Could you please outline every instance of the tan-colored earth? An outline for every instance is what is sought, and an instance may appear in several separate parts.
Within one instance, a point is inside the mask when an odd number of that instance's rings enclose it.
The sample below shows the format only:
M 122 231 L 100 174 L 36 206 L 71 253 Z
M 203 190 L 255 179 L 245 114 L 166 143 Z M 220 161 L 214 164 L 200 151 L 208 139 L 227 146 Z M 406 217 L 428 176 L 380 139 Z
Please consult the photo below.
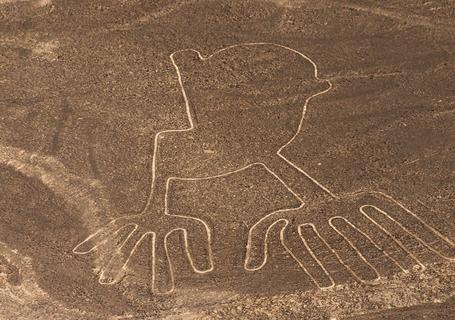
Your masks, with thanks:
M 0 319 L 352 319 L 453 319 L 455 271 L 455 5 L 454 1 L 284 0 L 269 1 L 151 0 L 0 0 Z

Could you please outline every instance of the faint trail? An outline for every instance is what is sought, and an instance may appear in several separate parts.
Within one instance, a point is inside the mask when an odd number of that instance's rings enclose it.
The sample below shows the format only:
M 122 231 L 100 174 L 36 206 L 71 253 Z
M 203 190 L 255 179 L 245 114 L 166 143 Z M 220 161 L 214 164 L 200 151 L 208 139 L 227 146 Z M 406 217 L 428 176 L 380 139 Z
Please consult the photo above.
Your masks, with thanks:
M 79 177 L 68 172 L 64 165 L 53 157 L 40 155 L 14 147 L 0 145 L 0 165 L 4 165 L 12 168 L 26 177 L 39 180 L 70 206 L 76 209 L 76 214 L 80 214 L 82 222 L 89 232 L 93 232 L 100 220 L 104 220 L 106 215 L 113 212 L 104 196 L 98 181 Z M 0 257 L 3 256 L 9 264 L 19 269 L 20 281 L 19 285 L 8 285 L 4 288 L 0 287 L 0 319 L 12 319 L 11 311 L 15 314 L 14 319 L 20 314 L 28 317 L 45 306 L 46 310 L 55 315 L 62 315 L 57 319 L 75 319 L 86 318 L 86 311 L 77 311 L 68 309 L 50 298 L 47 293 L 38 286 L 37 276 L 33 269 L 32 259 L 10 248 L 0 241 Z
M 414 14 L 404 14 L 386 9 L 375 7 L 371 7 L 363 5 L 346 3 L 347 2 L 336 2 L 336 4 L 332 1 L 332 3 L 336 5 L 342 7 L 358 11 L 365 12 L 380 16 L 386 17 L 392 19 L 409 26 L 422 26 L 427 28 L 434 29 L 442 31 L 447 31 L 451 32 L 455 31 L 455 26 L 450 25 L 442 23 L 435 22 L 434 19 Z
M 54 134 L 51 141 L 50 152 L 50 154 L 54 154 L 58 151 L 60 143 L 60 136 L 63 130 L 64 126 L 68 119 L 71 113 L 71 109 L 67 101 L 65 101 L 61 109 L 60 115 L 59 116 L 57 120 L 57 123 Z
M 11 298 L 15 298 L 15 300 L 19 302 L 23 302 L 28 299 L 41 297 L 42 298 L 48 295 L 38 287 L 36 275 L 34 271 L 31 262 L 31 258 L 20 255 L 17 251 L 10 248 L 4 243 L 0 241 L 0 254 L 6 262 L 10 265 L 15 268 L 20 269 L 20 274 L 21 278 L 19 284 L 12 286 L 8 286 L 10 295 Z
M 8 4 L 24 2 L 31 2 L 40 7 L 42 6 L 46 6 L 52 4 L 52 0 L 0 0 L 0 4 Z
M 100 174 L 96 160 L 95 152 L 94 149 L 93 145 L 90 145 L 88 149 L 88 161 L 94 177 L 97 179 L 100 177 Z
M 52 157 L 40 155 L 14 147 L 0 145 L 0 164 L 11 167 L 25 176 L 31 178 L 38 179 L 58 196 L 71 206 L 77 209 L 81 214 L 82 221 L 89 232 L 94 232 L 97 225 L 99 225 L 99 221 L 104 221 L 109 213 L 113 213 L 113 209 L 109 205 L 103 193 L 102 188 L 97 180 L 85 179 L 69 173 L 62 163 Z
M 95 178 L 95 179 L 99 179 L 100 175 L 100 173 L 96 158 L 96 140 L 95 127 L 90 126 L 87 134 L 89 143 L 88 150 L 88 159 L 89 165 L 92 171 L 92 173 Z
M 20 283 L 18 284 L 2 286 L 0 282 L 0 319 L 33 319 L 42 320 L 46 319 L 45 314 L 52 314 L 52 319 L 58 320 L 95 319 L 96 316 L 87 311 L 72 309 L 53 299 L 42 289 L 38 286 L 38 278 L 33 266 L 31 258 L 20 254 L 17 250 L 13 250 L 4 243 L 0 241 L 0 271 L 3 260 L 20 272 Z M 0 272 L 0 279 L 1 281 L 1 271 Z
M 21 278 L 19 268 L 18 268 L 14 265 L 0 252 L 0 287 L 2 284 L 2 280 L 6 281 L 9 285 L 16 286 L 17 286 L 21 284 Z
M 371 79 L 378 78 L 388 77 L 403 76 L 409 74 L 405 72 L 387 72 L 385 73 L 377 73 L 357 74 L 354 73 L 350 74 L 340 75 L 326 76 L 326 79 L 335 80 L 352 79 L 373 78 Z
M 274 3 L 291 11 L 294 8 L 306 8 L 319 9 L 334 8 L 339 7 L 354 10 L 388 18 L 410 26 L 422 26 L 431 29 L 447 32 L 451 32 L 455 31 L 455 25 L 450 25 L 452 24 L 438 22 L 436 18 L 431 18 L 415 14 L 406 14 L 391 10 L 378 7 L 379 6 L 369 6 L 357 3 L 351 3 L 350 1 L 332 0 L 277 0 L 273 0 Z
M 137 18 L 130 22 L 126 23 L 117 24 L 113 24 L 104 28 L 101 32 L 108 32 L 120 30 L 128 30 L 136 28 L 150 23 L 153 19 L 157 19 L 165 16 L 170 14 L 179 9 L 185 6 L 198 2 L 198 0 L 189 0 L 187 1 L 175 2 L 163 7 L 156 11 L 149 13 Z M 95 33 L 100 32 L 98 29 Z

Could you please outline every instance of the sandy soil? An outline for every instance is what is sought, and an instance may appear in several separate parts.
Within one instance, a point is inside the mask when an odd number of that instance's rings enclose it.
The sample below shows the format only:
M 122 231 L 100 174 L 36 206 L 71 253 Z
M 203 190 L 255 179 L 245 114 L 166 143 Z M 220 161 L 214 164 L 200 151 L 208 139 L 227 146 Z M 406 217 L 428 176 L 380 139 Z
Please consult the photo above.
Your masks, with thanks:
M 453 312 L 454 269 L 455 105 L 455 5 L 452 1 L 332 1 L 324 0 L 228 1 L 106 0 L 102 1 L 0 0 L 0 319 L 449 319 Z

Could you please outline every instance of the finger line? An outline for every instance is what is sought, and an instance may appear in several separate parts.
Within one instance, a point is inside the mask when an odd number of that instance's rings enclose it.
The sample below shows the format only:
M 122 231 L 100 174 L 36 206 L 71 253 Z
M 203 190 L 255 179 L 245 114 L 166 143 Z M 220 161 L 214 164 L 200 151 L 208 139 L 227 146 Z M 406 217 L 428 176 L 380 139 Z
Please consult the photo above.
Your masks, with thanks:
M 318 264 L 325 274 L 329 279 L 331 283 L 331 285 L 326 287 L 323 287 L 319 286 L 322 290 L 331 288 L 335 286 L 335 281 L 321 261 L 317 258 L 313 251 L 309 246 L 304 236 L 302 235 L 301 228 L 301 227 L 305 225 L 299 225 L 298 228 L 298 232 L 301 239 L 305 247 L 311 256 L 316 262 Z
M 375 220 L 374 218 L 370 217 L 366 211 L 365 212 L 365 207 L 369 207 L 377 211 L 382 214 L 384 214 L 382 210 L 381 210 L 375 206 L 371 205 L 362 205 L 359 210 L 362 214 L 373 223 L 383 232 L 386 234 L 403 250 L 423 269 L 425 269 L 426 268 L 422 262 L 415 256 L 413 252 L 410 251 L 406 245 L 405 245 L 398 239 L 380 223 Z
M 402 229 L 409 235 L 414 238 L 419 242 L 425 247 L 440 257 L 445 260 L 451 261 L 455 260 L 455 258 L 449 257 L 446 256 L 435 249 L 417 234 L 411 231 L 405 226 L 394 218 L 391 215 L 377 207 L 373 206 L 374 207 L 381 213 L 396 224 Z M 420 221 L 426 226 L 429 226 L 422 221 L 422 220 L 418 219 Z M 418 217 L 414 214 L 413 215 L 414 217 Z M 409 212 L 411 211 L 406 211 Z
M 256 271 L 262 269 L 267 262 L 268 258 L 268 242 L 270 230 L 278 223 L 282 222 L 286 222 L 286 226 L 289 221 L 287 219 L 281 218 L 272 223 L 267 227 L 262 245 L 263 251 L 263 258 L 264 256 L 262 263 L 257 267 L 255 267 L 251 268 L 247 266 L 248 262 L 248 257 L 250 256 L 252 239 L 251 232 L 253 228 L 250 229 L 248 242 L 247 246 L 247 250 L 246 257 L 244 265 L 244 269 L 248 271 Z M 282 236 L 280 231 L 280 241 L 283 242 Z
M 360 228 L 355 225 L 356 224 L 351 223 L 348 219 L 344 219 L 346 223 L 356 230 L 363 236 L 368 239 L 369 242 L 389 259 L 399 268 L 404 272 L 406 273 L 409 271 L 406 269 L 394 258 L 383 248 L 369 235 Z
M 348 220 L 341 216 L 334 216 L 329 219 L 328 222 L 332 229 L 334 229 L 351 247 L 365 264 L 366 264 L 373 270 L 376 275 L 376 278 L 372 280 L 374 282 L 378 281 L 382 278 L 381 277 L 378 271 L 366 258 L 358 248 L 344 233 L 337 229 L 333 222 L 334 219 L 340 219 L 344 221 L 350 225 L 352 227 L 357 230 L 359 229 L 352 224 L 348 221 Z M 362 279 L 354 272 L 356 275 L 355 277 L 360 281 L 364 283 L 370 283 L 371 281 L 366 281 Z
M 309 226 L 313 231 L 316 235 L 321 241 L 333 254 L 341 265 L 343 265 L 356 279 L 357 277 L 355 273 L 343 260 L 339 255 L 327 241 L 321 235 L 313 223 L 306 223 L 301 225 L 302 226 Z
M 284 234 L 289 222 L 288 220 L 285 220 L 286 222 L 285 226 L 281 229 L 280 234 L 280 238 L 282 245 L 291 257 L 298 263 L 300 267 L 308 277 L 309 277 L 316 287 L 321 288 L 319 284 L 316 279 L 312 276 L 308 270 L 300 260 L 292 251 L 286 244 L 285 240 L 283 239 L 285 238 Z
M 455 244 L 450 238 L 444 235 L 439 231 L 435 228 L 426 222 L 420 217 L 412 211 L 410 210 L 400 202 L 392 198 L 391 196 L 381 193 L 384 196 L 396 204 L 405 211 L 411 215 L 420 222 L 426 227 L 432 231 L 439 237 L 444 240 L 447 244 L 453 247 Z

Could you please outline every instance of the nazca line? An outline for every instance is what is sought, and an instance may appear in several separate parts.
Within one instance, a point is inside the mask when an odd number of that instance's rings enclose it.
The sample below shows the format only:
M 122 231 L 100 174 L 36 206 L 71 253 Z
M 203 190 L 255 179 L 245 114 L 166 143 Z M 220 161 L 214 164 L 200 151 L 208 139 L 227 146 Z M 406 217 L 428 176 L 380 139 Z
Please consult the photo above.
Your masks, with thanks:
M 184 86 L 180 70 L 174 59 L 175 54 L 188 51 L 196 53 L 201 61 L 207 60 L 219 53 L 240 46 L 250 46 L 269 45 L 279 47 L 295 53 L 310 62 L 314 69 L 314 77 L 318 80 L 326 81 L 330 87 L 308 97 L 303 104 L 301 117 L 297 131 L 287 143 L 280 147 L 276 154 L 291 166 L 305 176 L 333 199 L 339 198 L 325 186 L 280 153 L 293 142 L 302 130 L 308 104 L 310 100 L 331 90 L 334 84 L 328 79 L 321 79 L 318 75 L 318 68 L 315 62 L 304 54 L 296 50 L 280 44 L 263 42 L 243 43 L 229 46 L 216 51 L 210 55 L 204 56 L 198 51 L 194 49 L 186 49 L 175 51 L 170 55 L 170 59 L 175 69 L 183 98 L 190 127 L 183 129 L 164 130 L 157 133 L 154 138 L 154 145 L 152 159 L 152 181 L 150 185 L 149 197 L 144 208 L 147 208 L 151 203 L 156 181 L 156 165 L 159 146 L 159 139 L 167 133 L 189 132 L 195 128 L 188 98 Z M 286 182 L 262 162 L 255 162 L 243 167 L 217 175 L 201 177 L 183 178 L 172 176 L 167 178 L 165 192 L 165 215 L 171 215 L 168 211 L 168 193 L 170 183 L 174 181 L 198 181 L 226 177 L 248 169 L 254 166 L 260 166 L 264 168 L 278 180 L 301 203 L 297 207 L 276 211 L 260 219 L 251 229 L 273 213 L 284 212 L 303 208 L 304 202 L 301 197 L 288 186 Z M 196 273 L 203 274 L 212 271 L 214 267 L 211 246 L 212 235 L 209 227 L 202 219 L 181 215 L 173 215 L 171 216 L 193 219 L 202 223 L 207 231 L 209 246 L 209 258 L 211 266 L 208 270 L 198 270 L 194 264 L 189 253 L 186 234 L 187 230 L 183 228 L 172 229 L 164 236 L 166 258 L 168 259 L 170 276 L 172 283 L 171 289 L 165 293 L 170 293 L 175 289 L 173 269 L 167 246 L 167 236 L 176 231 L 183 231 L 185 236 L 185 252 L 193 269 Z M 155 277 L 155 244 L 156 236 L 155 232 L 146 232 L 136 243 L 122 267 L 125 271 L 131 257 L 144 238 L 150 233 L 153 237 L 152 264 L 152 287 L 154 291 Z M 268 232 L 279 220 L 268 227 L 266 238 L 264 242 L 265 258 L 262 264 L 256 268 L 248 268 L 245 258 L 244 268 L 249 271 L 259 270 L 264 266 L 267 260 L 267 238 Z M 283 240 L 283 232 L 281 232 L 281 243 L 300 265 L 318 287 L 323 288 L 317 282 L 286 246 Z M 334 282 L 329 273 L 302 237 L 303 242 L 318 264 L 330 278 L 333 286 Z M 362 281 L 342 260 L 339 256 L 319 234 L 312 224 L 316 233 L 336 256 L 341 263 L 347 267 L 356 278 Z M 138 226 L 137 224 L 129 224 L 124 226 L 134 226 L 134 229 L 128 236 L 117 250 L 121 249 Z M 443 237 L 440 233 L 428 225 L 413 213 L 406 209 L 411 214 L 432 230 Z M 363 260 L 369 265 L 371 265 L 353 244 L 349 242 Z M 84 254 L 95 250 L 101 243 L 85 252 L 74 252 Z M 247 246 L 247 257 L 251 247 Z M 89 241 L 96 233 L 84 241 Z M 249 231 L 248 242 L 249 244 L 251 235 Z M 344 237 L 344 235 L 332 226 L 338 232 Z M 285 221 L 289 223 L 286 219 L 280 219 Z M 379 278 L 379 274 L 375 268 Z M 116 282 L 108 282 L 112 284 Z M 394 201 L 401 206 L 398 202 Z M 145 212 L 145 209 L 141 213 Z
M 151 204 L 152 196 L 156 181 L 156 164 L 160 138 L 167 133 L 186 132 L 191 131 L 195 128 L 192 116 L 189 101 L 184 86 L 180 70 L 174 59 L 174 55 L 181 52 L 190 51 L 195 52 L 202 61 L 209 59 L 216 54 L 235 47 L 243 46 L 270 45 L 283 48 L 293 52 L 304 58 L 311 63 L 314 68 L 314 75 L 316 79 L 321 80 L 318 76 L 317 66 L 309 57 L 298 51 L 282 45 L 271 43 L 260 42 L 256 43 L 246 43 L 229 46 L 221 49 L 208 56 L 204 57 L 199 51 L 192 49 L 184 49 L 173 52 L 170 56 L 171 61 L 176 71 L 178 80 L 184 100 L 190 128 L 180 129 L 164 130 L 157 133 L 154 138 L 154 145 L 152 159 L 152 180 L 148 198 L 144 208 L 146 208 Z M 169 186 L 172 181 L 197 181 L 225 177 L 242 171 L 256 165 L 262 166 L 276 178 L 299 200 L 301 204 L 299 208 L 303 206 L 304 202 L 279 176 L 272 171 L 263 162 L 255 162 L 239 169 L 227 172 L 223 174 L 211 176 L 190 178 L 169 177 L 166 182 L 165 197 L 165 214 L 170 215 L 168 211 L 168 194 Z M 325 90 L 317 93 L 307 98 L 303 106 L 302 115 L 297 131 L 290 140 L 277 151 L 277 155 L 307 177 L 332 197 L 337 197 L 315 179 L 281 155 L 281 151 L 294 141 L 303 126 L 304 117 L 308 103 L 311 99 L 330 90 L 332 86 L 331 82 L 326 80 L 330 87 Z M 202 223 L 205 227 L 207 232 L 209 244 L 209 258 L 211 266 L 208 270 L 198 270 L 195 266 L 189 253 L 187 240 L 185 235 L 185 251 L 187 256 L 194 271 L 201 274 L 209 272 L 214 269 L 213 260 L 213 255 L 211 249 L 211 232 L 209 227 L 203 220 L 193 217 L 181 215 L 171 215 L 173 216 L 194 219 Z M 125 272 L 128 263 L 131 257 L 144 238 L 149 234 L 153 235 L 152 267 L 152 288 L 154 291 L 155 277 L 155 242 L 156 236 L 155 232 L 147 232 L 136 243 L 122 267 Z M 165 236 L 165 251 L 169 264 L 172 287 L 167 293 L 174 291 L 174 278 L 172 265 L 167 246 L 167 237 L 172 233 L 176 231 L 182 231 L 186 234 L 187 230 L 182 228 L 176 228 L 170 230 Z M 128 224 L 121 228 L 133 225 L 134 229 L 125 239 L 117 250 L 121 250 L 138 226 L 137 224 Z M 104 243 L 104 241 L 85 252 L 76 252 L 77 246 L 72 251 L 77 254 L 85 254 L 91 252 Z M 98 232 L 87 238 L 84 242 L 88 241 L 103 229 L 99 229 Z M 103 283 L 106 284 L 112 284 L 116 282 Z M 145 213 L 144 209 L 140 214 Z
M 337 219 L 342 220 L 352 228 L 357 231 L 369 242 L 394 264 L 398 266 L 403 272 L 407 273 L 410 271 L 405 268 L 373 239 L 360 228 L 343 216 L 336 215 L 328 219 L 329 226 L 345 240 L 363 262 L 371 268 L 376 275 L 375 280 L 365 280 L 359 275 L 346 263 L 342 259 L 337 252 L 324 238 L 319 232 L 313 223 L 303 223 L 298 226 L 298 231 L 304 246 L 312 257 L 321 268 L 330 281 L 331 285 L 327 286 L 320 285 L 318 281 L 307 269 L 286 244 L 284 235 L 284 231 L 290 221 L 285 218 L 279 218 L 268 227 L 265 234 L 264 247 L 264 261 L 259 267 L 253 268 L 247 267 L 247 260 L 245 259 L 244 269 L 253 271 L 261 269 L 266 263 L 268 252 L 268 238 L 269 232 L 277 223 L 284 222 L 285 226 L 281 228 L 280 237 L 281 243 L 288 253 L 292 256 L 315 285 L 320 289 L 328 289 L 334 287 L 336 283 L 322 261 L 318 259 L 317 255 L 310 246 L 302 233 L 302 227 L 308 226 L 321 241 L 333 254 L 341 265 L 343 265 L 352 275 L 356 280 L 362 283 L 373 284 L 379 281 L 382 278 L 379 272 L 368 260 L 351 240 L 332 223 Z M 426 248 L 445 260 L 450 261 L 455 261 L 455 257 L 445 255 L 434 248 L 431 244 L 426 242 L 417 234 L 409 229 L 386 212 L 376 206 L 367 204 L 359 207 L 360 213 L 383 232 L 399 247 L 419 265 L 421 271 L 425 270 L 425 266 L 419 258 L 404 244 L 365 211 L 365 208 L 372 208 L 391 221 L 403 231 L 419 242 Z M 369 192 L 383 197 L 389 200 L 395 204 L 407 214 L 412 216 L 435 234 L 450 246 L 454 246 L 453 241 L 428 224 L 413 212 L 389 195 L 382 192 Z M 262 220 L 276 213 L 291 211 L 296 209 L 285 209 L 278 210 L 265 216 Z M 346 193 L 346 196 L 354 196 L 362 193 L 366 191 L 361 191 L 352 193 Z M 247 246 L 247 251 L 252 249 Z

